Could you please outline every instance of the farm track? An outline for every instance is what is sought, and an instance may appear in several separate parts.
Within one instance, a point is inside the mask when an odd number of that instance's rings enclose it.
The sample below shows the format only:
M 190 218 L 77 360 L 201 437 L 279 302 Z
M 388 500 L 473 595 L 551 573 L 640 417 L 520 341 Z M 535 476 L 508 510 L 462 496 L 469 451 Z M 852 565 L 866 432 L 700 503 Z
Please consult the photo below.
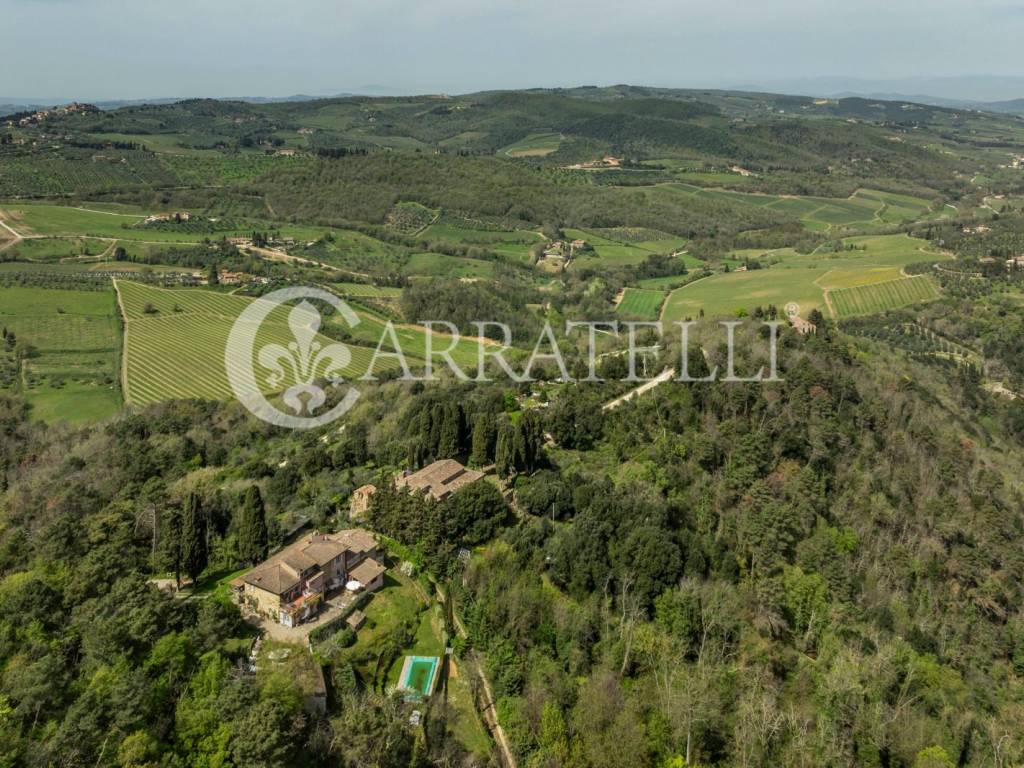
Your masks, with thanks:
M 670 380 L 675 374 L 675 370 L 671 368 L 666 368 L 656 377 L 644 383 L 615 399 L 601 406 L 603 411 L 613 410 L 624 403 L 647 392 L 661 384 Z
M 668 308 L 671 299 L 674 294 L 711 277 L 719 273 L 714 273 L 697 279 L 669 292 L 662 306 L 658 319 L 660 323 L 664 324 L 664 317 L 665 313 Z
M 245 250 L 269 261 L 297 264 L 317 267 L 338 273 L 363 278 L 370 278 L 368 274 L 341 268 L 322 262 L 292 255 L 280 250 L 248 246 Z
M 11 238 L 9 242 L 0 243 L 0 252 L 14 246 L 24 238 L 21 235 L 7 224 L 0 215 L 0 226 L 10 234 Z

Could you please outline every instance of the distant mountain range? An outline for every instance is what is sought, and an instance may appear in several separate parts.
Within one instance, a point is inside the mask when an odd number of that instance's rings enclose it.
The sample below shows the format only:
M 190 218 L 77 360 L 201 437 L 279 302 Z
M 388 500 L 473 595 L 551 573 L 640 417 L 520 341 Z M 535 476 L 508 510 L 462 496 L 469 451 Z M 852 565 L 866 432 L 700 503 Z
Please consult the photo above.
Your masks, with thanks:
M 93 100 L 86 98 L 53 98 L 0 96 L 0 115 L 43 109 L 76 101 L 84 101 L 95 105 L 103 109 L 113 109 L 144 104 L 168 104 L 177 102 L 189 97 L 168 97 L 108 100 Z M 331 91 L 314 95 L 306 94 L 297 94 L 277 97 L 255 96 L 231 96 L 215 97 L 219 100 L 232 101 L 242 101 L 254 104 L 308 101 L 327 98 L 341 98 L 355 96 L 394 96 L 407 95 L 406 91 L 378 85 L 370 85 L 350 90 Z
M 871 79 L 836 77 L 790 78 L 731 85 L 723 90 L 835 98 L 860 98 L 907 102 L 958 109 L 971 109 L 1024 116 L 1024 77 L 998 76 L 964 76 L 960 77 L 930 77 L 887 79 Z M 405 90 L 379 85 L 369 85 L 357 88 L 311 94 L 297 94 L 277 97 L 255 96 L 224 96 L 217 99 L 256 103 L 300 102 L 328 98 L 341 98 L 355 96 L 372 96 L 393 97 L 413 94 Z M 0 96 L 0 115 L 45 108 L 74 101 L 70 98 L 8 97 Z M 110 109 L 143 104 L 170 104 L 188 97 L 91 100 L 78 97 L 78 101 L 87 101 L 103 109 Z
M 1010 114 L 1024 114 L 1024 77 L 979 75 L 977 76 L 874 79 L 835 77 L 789 78 L 735 86 L 742 90 L 835 98 L 858 97 L 894 101 L 905 101 L 942 107 L 975 109 Z

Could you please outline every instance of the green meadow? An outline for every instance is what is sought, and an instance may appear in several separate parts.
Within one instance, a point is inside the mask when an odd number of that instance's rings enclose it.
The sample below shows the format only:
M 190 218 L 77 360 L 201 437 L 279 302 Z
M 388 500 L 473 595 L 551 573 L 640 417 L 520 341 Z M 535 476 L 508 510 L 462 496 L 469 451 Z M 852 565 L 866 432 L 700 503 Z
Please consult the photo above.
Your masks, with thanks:
M 484 230 L 460 227 L 449 223 L 436 223 L 428 226 L 418 236 L 425 240 L 446 242 L 478 247 L 500 254 L 516 261 L 525 262 L 529 260 L 530 248 L 543 240 L 539 233 L 527 230 Z
M 477 259 L 457 257 L 438 253 L 414 253 L 409 257 L 402 270 L 403 274 L 413 277 L 436 277 L 459 278 L 491 278 L 494 273 L 494 262 Z
M 709 188 L 686 183 L 673 183 L 664 186 L 679 193 L 701 198 L 762 207 L 781 212 L 799 219 L 808 230 L 825 231 L 836 228 L 850 228 L 868 230 L 886 225 L 942 217 L 949 212 L 932 213 L 930 200 L 912 196 L 865 189 L 858 190 L 848 198 L 832 198 L 801 196 L 783 196 Z
M 719 273 L 687 285 L 672 292 L 666 302 L 662 317 L 668 322 L 696 316 L 702 310 L 708 316 L 733 316 L 740 312 L 771 304 L 781 308 L 790 303 L 796 303 L 804 316 L 814 307 L 828 312 L 826 293 L 830 296 L 843 289 L 858 288 L 900 279 L 905 265 L 928 260 L 939 261 L 952 258 L 947 254 L 925 250 L 927 242 L 900 235 L 851 237 L 843 242 L 852 249 L 835 251 L 821 249 L 811 254 L 799 254 L 793 251 L 775 252 L 778 262 L 764 269 Z M 886 294 L 879 294 L 879 301 L 864 306 L 884 306 Z
M 25 237 L 39 237 L 64 238 L 85 237 L 160 243 L 194 243 L 227 236 L 250 234 L 254 229 L 278 231 L 281 235 L 303 241 L 314 240 L 325 232 L 324 228 L 259 221 L 238 221 L 232 229 L 213 233 L 139 226 L 144 221 L 146 214 L 136 212 L 128 213 L 109 208 L 75 207 L 20 202 L 0 205 L 0 214 L 12 228 Z
M 538 133 L 529 136 L 499 149 L 498 154 L 502 156 L 517 158 L 526 157 L 543 157 L 556 151 L 561 144 L 562 136 L 558 133 Z
M 117 364 L 120 341 L 120 328 L 115 312 L 114 296 L 112 290 L 86 291 L 22 287 L 0 288 L 0 326 L 15 336 L 20 355 L 10 354 L 0 342 L 0 369 L 6 372 L 0 387 L 20 391 L 32 407 L 32 417 L 49 422 L 63 421 L 77 423 L 99 420 L 117 413 L 121 405 L 121 396 L 118 385 Z
M 650 230 L 644 236 L 651 237 L 664 236 L 659 239 L 650 239 L 631 242 L 625 234 L 625 228 L 597 230 L 586 230 L 568 228 L 563 231 L 568 240 L 580 239 L 585 240 L 594 250 L 576 253 L 569 268 L 631 265 L 641 263 L 653 254 L 666 254 L 676 252 L 685 245 L 686 240 Z M 695 259 L 681 255 L 684 264 L 689 267 L 699 262 Z M 617 239 L 609 235 L 616 235 Z
M 640 289 L 629 287 L 624 290 L 622 298 L 616 309 L 617 313 L 626 319 L 654 320 L 658 318 L 661 306 L 666 295 L 661 291 Z

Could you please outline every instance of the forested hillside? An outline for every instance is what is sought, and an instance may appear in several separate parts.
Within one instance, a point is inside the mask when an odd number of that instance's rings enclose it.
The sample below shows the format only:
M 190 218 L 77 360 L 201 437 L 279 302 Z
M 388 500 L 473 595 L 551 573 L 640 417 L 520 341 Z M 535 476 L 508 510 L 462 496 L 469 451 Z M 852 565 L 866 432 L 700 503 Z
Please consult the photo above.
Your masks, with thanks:
M 372 391 L 341 432 L 297 436 L 260 425 L 232 406 L 173 403 L 75 432 L 31 425 L 17 398 L 3 399 L 0 591 L 2 754 L 11 765 L 456 765 L 463 758 L 444 732 L 444 707 L 437 703 L 426 743 L 404 729 L 401 712 L 372 691 L 350 686 L 346 664 L 325 659 L 334 685 L 329 718 L 305 715 L 294 679 L 248 675 L 237 663 L 248 647 L 244 623 L 218 600 L 180 601 L 146 583 L 171 563 L 181 533 L 167 527 L 183 503 L 200 508 L 210 570 L 238 567 L 242 492 L 257 483 L 274 513 L 307 506 L 323 519 L 339 509 L 366 469 L 457 455 L 490 464 L 514 482 L 516 511 L 497 514 L 502 502 L 474 493 L 443 509 L 385 492 L 370 508 L 370 525 L 424 551 L 427 571 L 455 589 L 455 607 L 469 632 L 455 652 L 482 651 L 493 682 L 501 721 L 522 764 L 531 766 L 764 765 L 953 766 L 1013 765 L 1024 758 L 1019 722 L 1024 671 L 1020 466 L 1024 445 L 1002 425 L 1019 404 L 999 405 L 941 365 L 916 363 L 825 328 L 817 337 L 784 336 L 782 384 L 665 385 L 629 406 L 600 415 L 601 389 L 566 388 L 547 411 L 509 412 L 508 392 L 497 388 L 391 385 Z M 467 565 L 452 555 L 458 546 L 482 544 Z M 546 430 L 555 444 L 540 448 Z
M 619 86 L 383 98 L 363 96 L 261 104 L 203 99 L 102 110 L 83 104 L 8 116 L 0 134 L 0 767 L 65 768 L 752 768 L 756 767 L 977 768 L 1024 766 L 1024 492 L 1019 471 L 1024 458 L 1024 119 L 1009 115 L 877 100 Z M 225 346 L 240 313 L 279 288 L 326 289 L 353 312 L 277 313 L 260 332 L 254 373 L 274 403 L 323 384 L 329 409 L 341 399 L 340 371 L 362 394 L 342 421 L 305 432 L 271 428 L 233 401 Z M 245 593 L 249 569 L 316 534 L 346 536 L 360 526 L 380 549 L 379 591 L 341 578 L 333 597 L 310 588 L 259 615 Z M 286 385 L 281 360 L 324 353 L 349 362 Z M 742 377 L 769 363 L 769 321 L 779 325 L 778 382 L 722 382 L 729 367 Z M 408 494 L 409 479 L 441 458 L 455 489 Z M 531 380 L 519 383 L 481 360 L 504 344 L 516 374 L 539 349 Z M 493 374 L 489 382 L 456 378 L 435 354 L 445 347 L 464 372 Z M 555 328 L 565 368 L 549 352 L 543 328 Z M 583 319 L 603 324 L 596 334 L 561 331 Z M 692 378 L 719 370 L 718 380 L 677 382 L 684 359 Z M 733 360 L 721 322 L 739 328 Z M 685 351 L 676 322 L 695 326 Z M 399 381 L 399 348 L 414 380 Z M 431 322 L 463 338 L 429 336 Z

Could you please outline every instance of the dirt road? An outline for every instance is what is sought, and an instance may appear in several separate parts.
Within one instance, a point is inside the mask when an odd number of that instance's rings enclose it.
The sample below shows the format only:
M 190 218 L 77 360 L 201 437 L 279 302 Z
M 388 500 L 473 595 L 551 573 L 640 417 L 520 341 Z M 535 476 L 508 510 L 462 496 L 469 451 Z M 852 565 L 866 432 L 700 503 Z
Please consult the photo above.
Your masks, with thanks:
M 663 371 L 656 377 L 648 381 L 619 397 L 603 405 L 602 410 L 606 411 L 611 410 L 628 401 L 647 392 L 659 385 L 672 379 L 675 374 L 675 369 L 668 368 Z

